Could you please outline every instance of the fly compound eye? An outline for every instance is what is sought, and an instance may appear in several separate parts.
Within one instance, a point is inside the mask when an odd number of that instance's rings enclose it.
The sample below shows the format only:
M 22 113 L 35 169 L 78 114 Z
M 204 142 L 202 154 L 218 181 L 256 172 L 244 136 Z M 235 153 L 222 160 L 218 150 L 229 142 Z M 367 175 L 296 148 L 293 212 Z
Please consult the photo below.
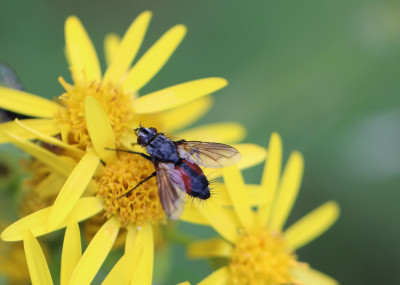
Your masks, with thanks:
M 146 145 L 147 141 L 147 138 L 144 136 L 138 136 L 137 142 L 138 144 L 143 146 Z
M 150 127 L 149 130 L 152 135 L 153 135 L 157 134 L 157 130 L 153 127 Z

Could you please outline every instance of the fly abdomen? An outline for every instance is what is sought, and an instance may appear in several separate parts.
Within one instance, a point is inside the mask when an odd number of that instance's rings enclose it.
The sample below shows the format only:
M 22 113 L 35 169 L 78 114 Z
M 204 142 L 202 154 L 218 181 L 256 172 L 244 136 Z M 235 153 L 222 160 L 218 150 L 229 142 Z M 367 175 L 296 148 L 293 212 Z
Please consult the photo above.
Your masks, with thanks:
M 180 171 L 182 176 L 183 181 L 185 185 L 186 193 L 191 196 L 202 199 L 208 199 L 210 196 L 209 183 L 201 168 L 196 164 L 189 161 L 185 159 L 181 159 L 176 166 Z

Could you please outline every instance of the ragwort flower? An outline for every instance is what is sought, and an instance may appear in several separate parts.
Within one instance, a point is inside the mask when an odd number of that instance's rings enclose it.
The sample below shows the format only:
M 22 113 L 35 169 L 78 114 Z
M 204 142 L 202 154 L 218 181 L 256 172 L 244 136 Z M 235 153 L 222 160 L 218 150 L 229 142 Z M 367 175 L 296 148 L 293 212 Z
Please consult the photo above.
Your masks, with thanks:
M 57 103 L 26 92 L 0 86 L 0 108 L 37 118 L 24 120 L 24 124 L 39 132 L 49 135 L 55 135 L 60 134 L 63 141 L 84 150 L 91 144 L 86 124 L 84 105 L 85 98 L 89 95 L 98 101 L 106 113 L 114 133 L 116 145 L 128 147 L 134 138 L 130 129 L 137 127 L 140 122 L 153 125 L 167 132 L 172 132 L 191 123 L 204 113 L 210 107 L 210 99 L 204 96 L 220 89 L 228 84 L 224 78 L 205 78 L 179 84 L 148 94 L 138 97 L 138 92 L 145 85 L 157 74 L 179 45 L 186 33 L 186 28 L 182 25 L 176 25 L 164 34 L 134 65 L 130 67 L 141 45 L 151 18 L 151 12 L 146 11 L 139 15 L 129 28 L 120 42 L 113 36 L 106 38 L 106 52 L 109 65 L 106 71 L 102 77 L 98 57 L 91 41 L 80 21 L 74 16 L 67 18 L 65 26 L 66 53 L 74 83 L 69 85 L 62 77 L 59 81 L 66 91 L 59 97 Z M 9 122 L 0 125 L 0 130 L 12 132 L 26 139 L 36 138 L 35 134 L 23 130 L 14 122 Z M 0 131 L 0 142 L 8 142 L 10 138 Z M 191 102 L 192 104 L 181 109 L 171 110 L 179 107 Z M 187 113 L 185 119 L 178 118 L 183 112 Z
M 98 242 L 103 244 L 97 248 L 102 255 L 96 259 L 97 268 L 91 267 L 91 275 L 98 270 L 107 255 L 115 241 L 120 228 L 127 228 L 125 247 L 129 248 L 140 231 L 146 233 L 146 237 L 143 241 L 143 257 L 135 271 L 129 273 L 139 277 L 138 284 L 150 284 L 152 277 L 154 243 L 153 232 L 153 225 L 165 222 L 165 215 L 159 202 L 157 186 L 153 180 L 145 184 L 130 194 L 119 199 L 119 197 L 147 175 L 154 171 L 151 164 L 147 163 L 141 156 L 123 153 L 117 154 L 113 151 L 105 150 L 105 144 L 113 134 L 110 123 L 100 105 L 94 98 L 89 96 L 85 101 L 86 116 L 88 128 L 94 148 L 90 148 L 78 163 L 71 162 L 71 158 L 60 157 L 49 151 L 9 133 L 7 134 L 15 144 L 51 167 L 60 174 L 68 176 L 53 206 L 38 211 L 21 219 L 10 226 L 0 235 L 2 239 L 8 241 L 22 240 L 24 234 L 28 229 L 36 237 L 64 227 L 73 219 L 79 221 L 89 218 L 103 211 L 108 220 L 108 235 Z M 262 161 L 265 157 L 265 149 L 251 145 L 246 144 L 237 146 L 243 156 L 240 167 L 247 167 Z M 60 147 L 70 148 L 72 147 L 47 135 L 37 134 L 41 139 L 48 143 L 52 142 Z M 77 266 L 87 268 L 87 263 L 93 263 L 92 259 L 86 259 Z M 101 155 L 106 155 L 110 152 L 116 157 L 108 161 Z M 79 274 L 86 275 L 85 271 L 76 269 Z M 28 130 L 33 131 L 20 122 L 16 122 Z M 99 163 L 100 159 L 105 162 L 104 166 Z M 98 197 L 86 197 L 95 195 Z
M 59 104 L 44 99 L 18 90 L 4 88 L 0 88 L 0 106 L 33 116 L 43 112 L 54 119 L 31 119 L 0 124 L 0 142 L 12 142 L 24 150 L 35 148 L 36 154 L 42 152 L 40 162 L 54 167 L 57 171 L 47 175 L 32 188 L 35 197 L 44 197 L 40 191 L 45 184 L 46 188 L 56 189 L 63 177 L 68 177 L 75 165 L 71 160 L 63 157 L 69 157 L 78 162 L 84 155 L 86 148 L 93 146 L 88 132 L 87 117 L 85 106 L 85 98 L 98 103 L 106 115 L 101 123 L 92 119 L 93 128 L 111 124 L 111 131 L 108 136 L 103 136 L 101 132 L 94 139 L 102 142 L 97 144 L 103 149 L 96 149 L 104 161 L 115 161 L 115 152 L 105 151 L 104 147 L 113 148 L 120 147 L 129 148 L 136 138 L 130 128 L 138 127 L 139 122 L 150 125 L 168 133 L 174 132 L 192 123 L 208 110 L 211 104 L 210 97 L 202 97 L 226 85 L 226 80 L 219 78 L 208 78 L 177 85 L 137 98 L 137 92 L 160 70 L 184 37 L 186 30 L 184 26 L 178 25 L 172 28 L 157 41 L 137 62 L 133 67 L 129 68 L 141 44 L 151 17 L 151 12 L 143 12 L 132 24 L 121 41 L 115 35 L 107 36 L 105 43 L 106 56 L 109 67 L 101 79 L 97 56 L 88 36 L 77 18 L 71 17 L 66 20 L 66 51 L 75 85 L 69 85 L 60 79 L 67 92 L 60 96 Z M 178 135 L 187 139 L 196 138 L 212 138 L 218 141 L 232 142 L 242 139 L 245 132 L 243 127 L 234 123 L 221 123 L 196 128 L 190 131 L 182 132 Z M 48 143 L 59 147 L 59 154 L 63 161 L 34 146 L 30 147 L 24 146 L 21 139 L 34 138 L 43 139 L 44 133 Z M 134 179 L 132 183 L 137 182 L 149 172 L 139 170 L 145 162 L 136 159 L 129 167 L 139 173 L 133 173 Z M 43 205 L 44 201 L 36 201 L 24 199 L 23 207 L 32 209 L 38 205 Z M 59 133 L 64 144 L 47 137 Z M 96 159 L 91 159 L 93 165 L 85 167 L 92 172 L 96 169 Z M 46 193 L 46 201 L 51 201 L 53 194 Z M 64 217 L 71 207 L 64 208 Z M 144 106 L 151 108 L 145 112 Z M 154 191 L 148 194 L 154 197 Z M 59 199 L 59 206 L 64 201 Z
M 311 268 L 305 263 L 299 262 L 295 251 L 316 238 L 324 232 L 337 220 L 339 213 L 339 206 L 333 201 L 327 202 L 284 230 L 285 223 L 298 194 L 303 170 L 303 159 L 300 153 L 296 152 L 292 153 L 281 177 L 280 178 L 282 149 L 280 137 L 273 133 L 268 151 L 268 157 L 264 170 L 261 185 L 246 185 L 240 172 L 235 166 L 223 169 L 223 175 L 229 197 L 233 207 L 223 207 L 210 201 L 207 205 L 198 209 L 204 218 L 223 238 L 215 238 L 195 243 L 189 246 L 188 252 L 191 257 L 222 257 L 228 260 L 227 265 L 217 270 L 201 282 L 200 285 L 213 284 L 258 284 L 279 285 L 290 284 L 319 285 L 338 284 L 335 280 Z M 194 218 L 187 215 L 186 219 Z
M 160 207 L 155 183 L 148 183 L 142 191 L 136 191 L 134 195 L 117 199 L 121 194 L 150 173 L 152 165 L 137 156 L 120 155 L 105 148 L 130 148 L 135 137 L 129 128 L 138 126 L 139 120 L 169 132 L 184 127 L 198 118 L 209 106 L 210 101 L 202 99 L 189 103 L 226 85 L 226 80 L 219 78 L 202 79 L 174 86 L 137 98 L 136 92 L 155 75 L 173 52 L 183 37 L 186 28 L 179 25 L 169 31 L 129 70 L 130 65 L 142 40 L 150 18 L 150 12 L 145 12 L 136 19 L 120 43 L 108 39 L 109 52 L 107 58 L 111 63 L 102 79 L 96 54 L 90 40 L 77 18 L 71 16 L 66 23 L 67 57 L 70 63 L 74 85 L 69 85 L 60 79 L 67 92 L 60 97 L 59 104 L 40 98 L 28 93 L 4 88 L 0 89 L 1 94 L 0 106 L 20 113 L 44 118 L 17 121 L 0 125 L 0 141 L 13 143 L 53 170 L 41 183 L 56 186 L 64 178 L 64 182 L 53 206 L 38 211 L 19 220 L 4 231 L 1 236 L 4 241 L 22 240 L 27 230 L 36 237 L 64 227 L 72 220 L 81 221 L 91 217 L 105 210 L 108 235 L 98 238 L 100 257 L 85 259 L 77 265 L 77 279 L 96 273 L 110 250 L 121 227 L 127 229 L 126 248 L 130 248 L 139 231 L 147 236 L 143 245 L 144 255 L 136 271 L 140 277 L 139 284 L 151 283 L 153 260 L 153 224 L 165 222 L 165 215 Z M 218 124 L 203 128 L 199 128 L 194 132 L 187 132 L 181 135 L 187 139 L 202 137 L 206 134 L 218 134 L 216 141 L 226 142 L 238 140 L 244 135 L 244 129 L 236 124 Z M 60 148 L 62 152 L 54 153 L 25 139 L 35 138 Z M 252 146 L 245 146 L 241 151 L 254 150 Z M 263 150 L 256 160 L 262 160 L 265 155 Z M 59 133 L 62 140 L 51 136 Z M 88 267 L 88 263 L 97 265 Z

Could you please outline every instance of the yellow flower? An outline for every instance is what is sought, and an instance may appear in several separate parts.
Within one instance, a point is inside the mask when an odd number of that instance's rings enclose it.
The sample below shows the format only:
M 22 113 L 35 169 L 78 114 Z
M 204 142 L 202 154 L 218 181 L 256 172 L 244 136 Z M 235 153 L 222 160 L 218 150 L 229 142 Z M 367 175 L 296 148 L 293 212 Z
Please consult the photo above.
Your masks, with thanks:
M 193 257 L 223 257 L 228 259 L 228 264 L 214 272 L 200 283 L 201 285 L 212 284 L 265 284 L 277 285 L 290 284 L 319 285 L 338 284 L 335 280 L 311 268 L 306 264 L 298 261 L 295 251 L 316 238 L 324 232 L 337 220 L 339 213 L 339 206 L 333 201 L 327 202 L 284 230 L 285 223 L 295 201 L 299 190 L 303 171 L 303 158 L 299 152 L 292 152 L 281 178 L 282 145 L 278 134 L 273 134 L 269 145 L 268 156 L 263 175 L 261 185 L 248 185 L 244 183 L 241 173 L 235 166 L 223 169 L 223 175 L 229 197 L 233 207 L 224 207 L 217 205 L 211 201 L 198 209 L 206 221 L 220 234 L 223 239 L 215 238 L 195 243 L 189 246 L 189 255 Z
M 66 53 L 74 83 L 70 85 L 60 78 L 60 82 L 66 92 L 60 96 L 57 103 L 26 92 L 8 88 L 0 87 L 0 108 L 37 118 L 24 120 L 24 124 L 39 132 L 49 135 L 55 135 L 60 134 L 63 141 L 84 150 L 91 143 L 86 124 L 84 105 L 85 98 L 89 96 L 95 98 L 102 107 L 111 123 L 116 145 L 128 147 L 134 139 L 131 129 L 137 127 L 140 122 L 158 127 L 166 132 L 173 132 L 193 122 L 209 108 L 211 103 L 210 99 L 205 96 L 222 88 L 228 84 L 224 78 L 206 78 L 175 85 L 143 96 L 138 97 L 138 92 L 145 85 L 157 74 L 179 45 L 186 33 L 186 28 L 182 25 L 176 25 L 164 34 L 134 65 L 130 67 L 141 45 L 151 18 L 151 12 L 147 11 L 139 15 L 129 28 L 120 42 L 116 36 L 109 36 L 106 40 L 106 57 L 109 65 L 102 77 L 98 57 L 91 41 L 80 21 L 74 15 L 68 18 L 65 25 Z M 36 138 L 35 134 L 22 129 L 14 122 L 9 122 L 0 125 L 0 130 L 12 132 L 26 139 Z M 9 142 L 9 137 L 0 131 L 0 142 Z M 243 129 L 240 127 L 238 136 L 243 136 Z M 186 119 L 181 118 L 182 113 L 186 115 Z
M 157 187 L 154 180 L 138 188 L 131 194 L 117 199 L 153 171 L 153 166 L 138 155 L 130 155 L 108 150 L 118 147 L 129 149 L 136 138 L 130 127 L 137 127 L 139 121 L 157 127 L 162 126 L 159 130 L 169 132 L 184 127 L 194 121 L 208 109 L 209 101 L 199 100 L 189 103 L 226 85 L 226 80 L 219 78 L 202 79 L 174 86 L 137 98 L 135 94 L 162 66 L 181 40 L 185 29 L 180 25 L 170 30 L 129 70 L 129 66 L 141 42 L 150 17 L 150 12 L 145 12 L 136 19 L 120 43 L 108 40 L 110 65 L 101 81 L 97 58 L 86 32 L 75 17 L 69 18 L 66 24 L 67 55 L 75 84 L 71 86 L 61 81 L 67 92 L 62 96 L 60 105 L 23 92 L 7 89 L 0 89 L 5 92 L 4 100 L 0 99 L 0 106 L 32 116 L 39 116 L 52 119 L 39 119 L 15 121 L 0 126 L 0 141 L 10 141 L 52 169 L 52 173 L 42 180 L 51 185 L 57 185 L 46 178 L 51 177 L 66 179 L 53 206 L 38 211 L 21 219 L 2 232 L 1 239 L 8 241 L 22 240 L 27 230 L 37 237 L 67 226 L 72 220 L 83 221 L 105 210 L 107 234 L 99 237 L 97 245 L 98 256 L 85 258 L 75 269 L 76 280 L 95 274 L 110 251 L 121 228 L 127 228 L 126 249 L 130 248 L 138 236 L 143 236 L 143 256 L 136 270 L 126 272 L 139 284 L 151 284 L 152 276 L 154 242 L 152 225 L 165 222 L 165 215 L 160 206 Z M 201 127 L 177 134 L 186 140 L 203 139 L 224 142 L 237 141 L 243 137 L 244 129 L 237 124 L 228 123 Z M 247 167 L 263 160 L 265 156 L 264 149 L 250 145 L 241 145 L 238 149 L 246 159 L 242 160 L 241 167 Z M 25 139 L 35 138 L 63 149 L 60 156 Z M 61 133 L 62 141 L 50 136 Z
M 98 253 L 102 256 L 95 258 L 99 268 L 111 249 L 121 227 L 128 229 L 125 246 L 129 248 L 135 240 L 137 235 L 142 232 L 146 237 L 143 242 L 143 257 L 136 270 L 128 273 L 139 278 L 138 284 L 150 284 L 152 279 L 154 242 L 152 225 L 162 222 L 166 219 L 158 198 L 156 181 L 144 184 L 131 194 L 118 199 L 120 195 L 133 187 L 140 179 L 154 171 L 141 156 L 123 153 L 120 155 L 113 151 L 106 150 L 113 138 L 113 133 L 110 122 L 100 104 L 93 97 L 89 96 L 85 99 L 86 120 L 93 147 L 88 149 L 81 159 L 76 164 L 70 157 L 58 156 L 50 151 L 23 139 L 9 132 L 7 134 L 12 142 L 44 163 L 53 168 L 54 172 L 67 178 L 53 206 L 38 211 L 21 219 L 10 226 L 1 234 L 1 238 L 6 241 L 14 241 L 23 239 L 24 234 L 28 229 L 35 236 L 40 236 L 64 227 L 72 220 L 82 221 L 95 215 L 104 210 L 108 225 L 108 235 L 98 241 L 103 245 L 98 247 Z M 265 157 L 266 153 L 264 149 L 253 145 L 245 144 L 236 146 L 244 157 L 238 166 L 245 168 L 262 161 Z M 43 134 L 37 133 L 38 137 L 45 142 L 64 148 L 65 152 L 82 151 L 63 142 Z M 18 121 L 16 122 L 29 131 L 36 132 Z M 80 274 L 84 275 L 88 273 L 77 269 Z M 87 263 L 94 263 L 92 259 L 87 259 Z M 85 262 L 77 266 L 86 266 Z M 98 197 L 88 197 L 96 194 Z M 104 166 L 99 161 L 104 161 Z
M 117 233 L 108 231 L 115 220 L 111 220 L 102 227 L 90 243 L 83 254 L 82 253 L 79 227 L 77 222 L 71 220 L 66 229 L 62 251 L 60 284 L 90 284 L 102 262 L 103 252 L 99 251 L 99 247 L 104 245 L 98 242 L 104 239 L 112 239 Z M 25 254 L 28 266 L 32 284 L 45 285 L 53 283 L 49 269 L 43 252 L 38 242 L 34 236 L 30 231 L 26 231 L 23 238 Z M 145 237 L 141 235 L 137 237 L 137 242 L 130 248 L 126 250 L 124 254 L 107 276 L 102 284 L 125 284 L 130 281 L 131 276 L 127 273 L 138 265 L 143 253 L 141 242 Z M 90 264 L 87 260 L 91 260 Z M 85 274 L 81 274 L 82 270 Z

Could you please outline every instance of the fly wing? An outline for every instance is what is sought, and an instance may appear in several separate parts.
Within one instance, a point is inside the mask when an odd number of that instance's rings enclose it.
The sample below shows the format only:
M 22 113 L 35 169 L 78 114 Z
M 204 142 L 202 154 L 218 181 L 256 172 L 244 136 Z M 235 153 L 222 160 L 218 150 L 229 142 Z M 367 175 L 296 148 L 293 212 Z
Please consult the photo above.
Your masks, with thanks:
M 181 141 L 176 144 L 180 157 L 188 160 L 203 167 L 212 168 L 219 168 L 228 166 L 232 165 L 236 163 L 240 160 L 241 156 L 239 152 L 235 148 L 231 146 L 219 143 L 206 142 L 194 141 Z
M 156 167 L 156 176 L 159 193 L 160 200 L 163 208 L 166 214 L 172 219 L 178 219 L 181 215 L 183 211 L 185 204 L 186 195 L 184 183 L 183 183 L 180 171 L 174 168 L 174 164 L 170 163 L 158 163 Z

